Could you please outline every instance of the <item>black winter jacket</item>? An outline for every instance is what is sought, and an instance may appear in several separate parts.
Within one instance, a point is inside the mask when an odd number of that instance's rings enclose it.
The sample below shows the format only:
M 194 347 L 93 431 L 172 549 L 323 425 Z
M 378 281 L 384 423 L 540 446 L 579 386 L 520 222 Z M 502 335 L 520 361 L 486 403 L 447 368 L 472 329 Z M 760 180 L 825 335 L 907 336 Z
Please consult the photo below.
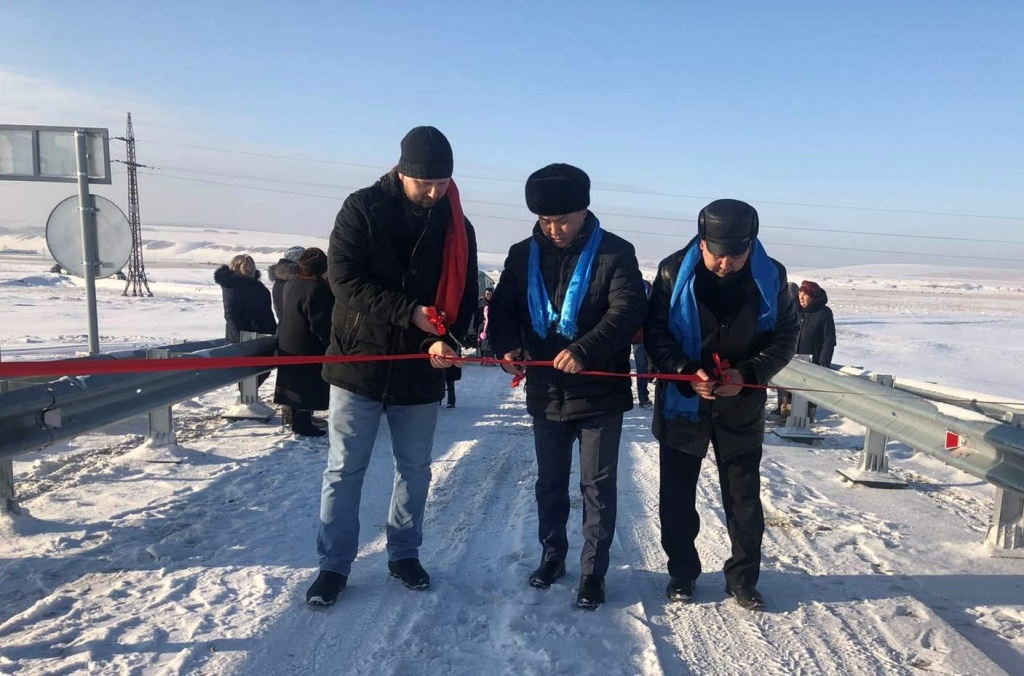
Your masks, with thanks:
M 571 341 L 552 328 L 543 340 L 533 329 L 527 300 L 529 254 L 532 241 L 537 241 L 541 251 L 541 271 L 553 308 L 560 311 L 579 256 L 593 232 L 595 219 L 589 212 L 583 228 L 569 247 L 559 250 L 542 232 L 536 223 L 531 237 L 511 247 L 488 310 L 488 339 L 498 357 L 522 347 L 531 360 L 550 361 L 564 349 L 570 350 L 586 370 L 630 373 L 630 340 L 643 323 L 647 304 L 642 278 L 632 244 L 606 230 L 593 263 L 590 283 L 577 315 L 578 337 Z M 526 381 L 527 408 L 530 415 L 556 421 L 566 421 L 631 410 L 633 403 L 630 380 L 626 378 L 573 375 L 548 367 L 528 367 Z
M 279 354 L 287 356 L 324 355 L 330 343 L 332 314 L 334 299 L 326 280 L 310 279 L 298 276 L 284 285 L 283 302 L 283 311 L 278 329 Z M 308 410 L 324 410 L 328 408 L 329 388 L 321 377 L 322 366 L 318 364 L 304 365 L 288 365 L 279 367 L 274 396 L 275 403 Z
M 444 247 L 450 212 L 448 197 L 422 215 L 413 212 L 395 173 L 388 173 L 372 186 L 350 194 L 337 216 L 328 251 L 328 280 L 335 297 L 330 355 L 391 355 L 423 353 L 438 337 L 427 334 L 412 324 L 412 313 L 417 305 L 434 306 L 441 276 Z M 381 362 L 325 363 L 322 376 L 327 382 L 373 400 L 402 405 L 436 403 L 443 397 L 445 378 L 442 370 L 432 368 L 427 359 Z M 450 327 L 451 336 L 443 338 L 454 347 L 463 342 L 477 306 L 478 275 L 475 232 L 467 218 L 466 225 L 469 253 L 465 289 L 457 317 Z
M 812 298 L 806 308 L 797 306 L 800 328 L 796 354 L 807 354 L 812 356 L 812 363 L 827 367 L 831 366 L 836 340 L 836 330 L 832 311 L 827 305 L 828 300 L 827 293 L 823 292 L 819 298 Z
M 701 327 L 702 344 L 701 355 L 688 355 L 669 329 L 669 308 L 681 263 L 690 246 L 697 246 L 696 237 L 687 247 L 662 261 L 653 285 L 648 315 L 644 327 L 644 342 L 650 362 L 662 373 L 694 373 L 700 367 L 710 375 L 715 367 L 713 356 L 716 352 L 742 373 L 746 383 L 764 385 L 792 359 L 795 351 L 798 327 L 794 304 L 789 293 L 785 267 L 775 261 L 779 274 L 776 329 L 762 332 L 757 329 L 760 295 L 748 265 L 724 284 L 728 289 L 728 297 L 712 300 L 711 304 L 732 306 L 725 316 L 718 316 L 709 306 L 704 289 L 720 288 L 716 277 L 704 285 L 694 282 Z M 700 401 L 696 423 L 682 418 L 665 419 L 663 412 L 666 387 L 678 387 L 672 382 L 658 379 L 652 432 L 665 445 L 702 458 L 707 452 L 707 438 L 714 432 L 722 459 L 728 459 L 758 450 L 763 443 L 766 393 L 763 389 L 744 388 L 737 396 Z M 697 396 L 688 383 L 679 389 L 689 396 Z M 698 274 L 714 276 L 698 263 Z
M 281 320 L 282 312 L 282 305 L 284 294 L 284 289 L 287 282 L 295 278 L 299 272 L 299 268 L 298 264 L 288 259 L 282 258 L 275 264 L 268 267 L 268 277 L 273 282 L 272 291 L 273 307 L 279 322 Z
M 272 310 L 271 294 L 265 285 L 259 281 L 260 274 L 258 269 L 254 278 L 237 274 L 226 265 L 222 265 L 214 272 L 214 281 L 221 286 L 226 324 L 226 337 L 228 341 L 235 343 L 239 342 L 239 332 L 244 331 L 253 331 L 264 334 L 274 334 L 277 327 Z

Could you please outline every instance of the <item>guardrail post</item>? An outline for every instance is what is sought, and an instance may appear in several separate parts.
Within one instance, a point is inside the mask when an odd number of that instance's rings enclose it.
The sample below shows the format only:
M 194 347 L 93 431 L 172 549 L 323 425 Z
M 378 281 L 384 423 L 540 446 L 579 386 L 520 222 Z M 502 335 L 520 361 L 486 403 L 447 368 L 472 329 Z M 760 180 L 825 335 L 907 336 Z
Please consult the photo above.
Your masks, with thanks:
M 230 407 L 222 414 L 223 418 L 233 421 L 242 420 L 259 420 L 265 422 L 269 421 L 275 414 L 275 409 L 263 403 L 260 398 L 258 392 L 260 374 L 256 374 L 243 380 L 238 384 L 240 392 L 239 398 L 234 406 Z M 246 331 L 240 331 L 240 341 L 254 340 L 259 337 L 258 333 Z
M 824 437 L 809 430 L 810 418 L 809 410 L 810 401 L 804 394 L 798 391 L 789 391 L 791 398 L 790 411 L 787 417 L 785 426 L 774 431 L 776 435 L 787 440 L 807 443 L 822 440 Z M 794 359 L 810 363 L 813 355 L 795 355 Z
M 153 448 L 172 446 L 177 445 L 173 424 L 172 404 L 148 412 L 149 424 L 149 430 L 146 445 Z M 170 357 L 170 349 L 148 349 L 145 356 L 149 359 L 166 359 Z
M 16 515 L 22 514 L 16 499 L 14 474 L 13 465 L 13 458 L 7 458 L 0 461 L 0 499 L 4 512 Z M 9 383 L 0 379 L 0 394 L 9 391 Z M 0 361 L 2 361 L 2 354 L 0 354 Z
M 851 482 L 877 488 L 906 488 L 906 482 L 890 474 L 887 453 L 887 446 L 889 438 L 883 433 L 868 427 L 865 432 L 864 445 L 860 461 L 856 470 L 837 470 L 844 478 Z M 893 375 L 871 374 L 868 379 L 883 386 L 892 388 L 894 383 Z
M 997 556 L 1006 553 L 1011 550 L 1016 550 L 1015 554 L 1024 550 L 1024 493 L 997 487 L 995 498 L 995 505 L 993 517 L 985 543 L 990 547 Z M 1007 423 L 1019 428 L 1024 428 L 1024 414 L 1016 413 L 1007 413 L 1004 417 Z

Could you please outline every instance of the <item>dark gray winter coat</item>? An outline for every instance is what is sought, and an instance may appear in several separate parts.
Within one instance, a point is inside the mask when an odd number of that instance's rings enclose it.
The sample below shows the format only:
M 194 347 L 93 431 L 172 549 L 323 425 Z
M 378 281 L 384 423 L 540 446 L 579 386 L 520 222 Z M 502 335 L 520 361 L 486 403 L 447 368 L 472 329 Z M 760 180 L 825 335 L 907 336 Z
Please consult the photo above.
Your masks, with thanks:
M 330 343 L 331 321 L 334 299 L 326 280 L 297 276 L 284 286 L 282 314 L 278 329 L 279 354 L 283 356 L 301 356 L 324 355 Z M 274 396 L 275 403 L 308 410 L 327 410 L 329 401 L 329 385 L 321 378 L 322 364 L 288 365 L 279 367 Z
M 830 368 L 836 344 L 836 330 L 832 310 L 827 306 L 828 298 L 827 294 L 823 289 L 820 296 L 816 298 L 811 298 L 806 308 L 796 306 L 800 325 L 796 354 L 808 354 L 812 356 L 812 363 Z
M 528 304 L 528 265 L 531 242 L 537 241 L 541 252 L 541 271 L 553 308 L 560 311 L 579 256 L 594 232 L 595 218 L 589 212 L 583 228 L 569 247 L 559 250 L 535 224 L 532 236 L 511 247 L 488 309 L 488 339 L 498 357 L 522 347 L 531 360 L 551 361 L 564 349 L 571 351 L 585 369 L 626 374 L 630 373 L 630 340 L 643 323 L 647 305 L 643 281 L 632 244 L 605 230 L 593 264 L 590 283 L 577 316 L 578 337 L 572 341 L 551 329 L 543 339 L 533 329 Z M 526 389 L 528 413 L 554 421 L 566 421 L 631 410 L 633 402 L 630 378 L 588 376 L 568 374 L 550 367 L 532 367 L 527 368 Z
M 750 271 L 750 264 L 725 283 L 719 281 L 698 262 L 698 272 L 715 279 L 694 281 L 701 328 L 702 346 L 700 355 L 687 355 L 669 328 L 669 308 L 681 263 L 690 246 L 698 246 L 695 238 L 687 247 L 662 261 L 653 285 L 648 315 L 644 327 L 644 342 L 649 361 L 662 373 L 694 373 L 700 367 L 710 375 L 715 367 L 713 356 L 716 352 L 741 372 L 746 383 L 764 385 L 791 360 L 795 352 L 798 328 L 794 304 L 789 292 L 785 267 L 773 260 L 779 275 L 777 320 L 773 330 L 761 331 L 757 328 L 760 294 Z M 721 456 L 727 459 L 758 450 L 763 443 L 766 393 L 764 389 L 745 388 L 736 396 L 699 401 L 697 422 L 680 417 L 668 419 L 663 414 L 666 387 L 677 387 L 676 383 L 658 379 L 656 386 L 656 396 L 652 430 L 655 437 L 667 446 L 701 457 L 706 454 L 708 436 L 714 431 Z M 730 309 L 721 317 L 713 311 L 703 289 L 727 290 L 725 303 Z M 698 396 L 688 384 L 682 384 L 681 390 L 687 396 Z M 715 306 L 724 304 L 712 301 Z
M 350 194 L 337 216 L 328 251 L 328 280 L 335 297 L 330 355 L 383 355 L 422 354 L 436 339 L 411 323 L 416 305 L 434 306 L 440 281 L 450 206 L 447 196 L 427 213 L 417 214 L 411 208 L 395 173 L 389 173 L 372 186 Z M 323 378 L 329 383 L 376 401 L 404 405 L 436 403 L 444 396 L 445 373 L 431 367 L 427 359 L 324 364 Z M 478 276 L 475 231 L 467 218 L 466 223 L 469 256 L 464 294 L 457 316 L 449 329 L 457 342 L 463 342 L 477 306 Z M 457 344 L 448 337 L 444 338 L 455 348 Z
M 260 275 L 258 269 L 254 278 L 237 274 L 226 265 L 222 265 L 214 272 L 214 281 L 221 286 L 226 326 L 226 337 L 228 341 L 235 343 L 239 342 L 239 332 L 244 331 L 253 331 L 264 334 L 274 334 L 277 327 L 272 310 L 271 293 L 259 279 Z

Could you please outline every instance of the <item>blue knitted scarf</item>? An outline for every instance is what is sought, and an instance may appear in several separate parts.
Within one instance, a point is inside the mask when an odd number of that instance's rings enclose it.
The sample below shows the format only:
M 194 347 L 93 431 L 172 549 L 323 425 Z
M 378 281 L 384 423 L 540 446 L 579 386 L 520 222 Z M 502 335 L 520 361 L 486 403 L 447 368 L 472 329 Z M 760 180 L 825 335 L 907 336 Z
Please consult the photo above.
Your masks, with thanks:
M 562 306 L 560 314 L 555 312 L 542 275 L 540 263 L 540 248 L 536 238 L 531 243 L 528 267 L 528 305 L 533 329 L 538 336 L 543 339 L 547 337 L 549 328 L 557 323 L 557 333 L 571 340 L 576 338 L 578 332 L 577 317 L 580 306 L 589 286 L 593 262 L 603 236 L 599 221 L 595 218 L 595 227 L 580 255 L 570 281 Z
M 699 242 L 694 239 L 680 265 L 669 308 L 669 328 L 672 334 L 681 345 L 686 356 L 692 360 L 701 361 L 702 339 L 699 314 L 694 289 L 697 265 L 703 264 Z M 760 293 L 759 312 L 757 327 L 759 331 L 767 331 L 775 328 L 778 306 L 779 276 L 778 269 L 768 256 L 759 240 L 754 238 L 750 261 L 752 275 Z M 696 421 L 700 397 L 684 397 L 673 384 L 669 383 L 663 408 L 664 418 L 682 417 L 690 421 Z

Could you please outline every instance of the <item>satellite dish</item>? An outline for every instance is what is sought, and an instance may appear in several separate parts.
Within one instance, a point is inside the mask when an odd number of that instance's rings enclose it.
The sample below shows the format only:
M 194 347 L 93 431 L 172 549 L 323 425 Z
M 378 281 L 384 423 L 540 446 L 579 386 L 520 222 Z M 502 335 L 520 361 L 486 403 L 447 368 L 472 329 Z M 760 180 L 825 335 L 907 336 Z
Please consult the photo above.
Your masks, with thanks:
M 92 195 L 93 204 L 96 210 L 97 253 L 100 264 L 95 277 L 102 278 L 113 275 L 127 264 L 133 245 L 129 221 L 121 209 L 109 199 L 96 195 Z M 82 230 L 79 211 L 79 197 L 75 195 L 62 200 L 52 211 L 47 221 L 45 232 L 48 249 L 55 260 L 71 274 L 84 277 Z

